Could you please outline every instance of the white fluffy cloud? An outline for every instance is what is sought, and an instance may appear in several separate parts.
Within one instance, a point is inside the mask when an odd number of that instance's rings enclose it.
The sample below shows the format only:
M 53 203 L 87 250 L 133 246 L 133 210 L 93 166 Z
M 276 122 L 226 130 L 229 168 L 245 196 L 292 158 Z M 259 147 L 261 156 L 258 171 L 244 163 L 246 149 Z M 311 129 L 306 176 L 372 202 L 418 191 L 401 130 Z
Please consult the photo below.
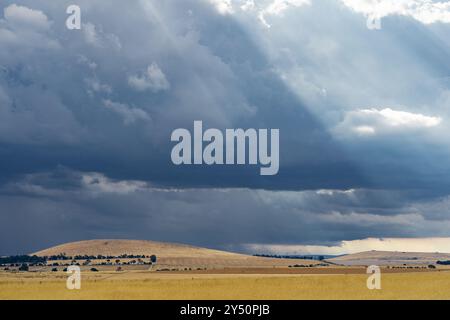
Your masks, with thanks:
M 38 10 L 34 10 L 24 6 L 20 6 L 13 4 L 4 9 L 4 15 L 5 19 L 10 25 L 18 27 L 25 27 L 30 29 L 34 29 L 45 30 L 49 29 L 51 24 L 46 15 L 42 11 Z
M 112 87 L 107 84 L 100 82 L 97 78 L 93 77 L 95 78 L 86 78 L 85 81 L 87 88 L 88 94 L 92 96 L 95 93 L 103 93 L 101 92 L 108 94 L 112 93 Z
M 113 111 L 122 117 L 125 125 L 132 124 L 139 120 L 143 120 L 145 121 L 150 120 L 150 116 L 144 110 L 137 108 L 131 107 L 125 104 L 120 103 L 105 99 L 102 104 L 107 108 Z
M 215 7 L 218 12 L 222 14 L 229 14 L 234 13 L 233 5 L 231 0 L 209 0 L 211 4 Z
M 399 15 L 411 17 L 423 23 L 428 24 L 439 22 L 450 23 L 450 2 L 446 1 L 420 0 L 341 0 L 345 5 L 351 8 L 355 11 L 366 15 L 381 18 L 391 15 Z
M 418 113 L 414 113 L 387 108 L 381 109 L 372 108 L 370 109 L 361 109 L 348 112 L 345 116 L 344 120 L 337 126 L 336 130 L 339 132 L 343 132 L 348 133 L 349 131 L 360 135 L 372 135 L 376 134 L 389 133 L 400 130 L 401 131 L 413 129 L 424 129 L 438 126 L 442 122 L 442 118 L 434 116 L 429 116 Z
M 99 27 L 92 23 L 88 22 L 82 26 L 82 30 L 84 37 L 85 41 L 89 44 L 96 47 L 111 47 L 117 50 L 121 50 L 122 46 L 120 39 L 114 34 L 110 33 L 106 33 Z
M 411 17 L 425 24 L 429 24 L 439 22 L 450 23 L 450 2 L 446 1 L 424 0 L 337 0 L 356 12 L 361 13 L 368 16 L 381 18 L 392 15 L 399 15 Z M 271 27 L 266 18 L 271 15 L 276 16 L 282 15 L 288 9 L 311 4 L 311 0 L 280 0 L 260 1 L 256 2 L 253 0 L 208 0 L 217 10 L 222 15 L 236 13 L 236 9 L 240 8 L 243 11 L 249 12 L 254 11 L 257 13 L 259 19 L 266 27 Z
M 86 42 L 90 43 L 91 44 L 97 44 L 99 41 L 95 25 L 91 23 L 88 23 L 84 24 L 82 29 Z
M 112 193 L 125 194 L 132 193 L 147 187 L 147 183 L 142 181 L 124 180 L 116 181 L 109 178 L 102 174 L 98 173 L 84 173 L 81 178 L 82 186 L 86 188 L 90 191 L 96 193 Z
M 268 27 L 271 25 L 267 22 L 266 17 L 269 15 L 276 15 L 276 16 L 280 15 L 286 10 L 291 7 L 300 7 L 304 5 L 308 5 L 310 4 L 310 0 L 274 0 L 274 1 L 267 6 L 267 7 L 260 11 L 259 16 L 260 20 Z
M 266 0 L 262 1 L 246 0 L 208 0 L 216 9 L 219 13 L 223 15 L 236 13 L 239 9 L 247 13 L 255 14 L 262 23 L 264 25 L 269 28 L 271 26 L 267 20 L 267 16 L 280 16 L 288 9 L 312 4 L 310 0 Z
M 130 86 L 134 89 L 138 91 L 143 91 L 150 90 L 156 92 L 167 90 L 170 88 L 170 84 L 165 75 L 158 65 L 157 63 L 152 63 L 147 69 L 143 75 L 133 75 L 128 78 L 128 82 Z
M 13 4 L 4 8 L 4 19 L 0 19 L 0 46 L 2 49 L 0 56 L 5 55 L 6 57 L 14 52 L 15 56 L 17 54 L 16 50 L 19 48 L 39 48 L 52 49 L 59 48 L 59 44 L 55 39 L 51 39 L 48 35 L 52 23 L 42 11 L 33 9 L 23 6 Z

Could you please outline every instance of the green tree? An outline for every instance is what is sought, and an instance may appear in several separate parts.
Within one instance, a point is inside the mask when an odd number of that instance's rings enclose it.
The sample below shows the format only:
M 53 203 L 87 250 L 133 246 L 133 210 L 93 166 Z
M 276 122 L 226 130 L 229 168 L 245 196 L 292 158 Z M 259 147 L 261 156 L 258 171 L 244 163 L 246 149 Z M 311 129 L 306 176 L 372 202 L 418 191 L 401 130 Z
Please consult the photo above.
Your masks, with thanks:
M 18 270 L 21 271 L 29 271 L 29 266 L 26 264 L 22 264 L 19 268 Z

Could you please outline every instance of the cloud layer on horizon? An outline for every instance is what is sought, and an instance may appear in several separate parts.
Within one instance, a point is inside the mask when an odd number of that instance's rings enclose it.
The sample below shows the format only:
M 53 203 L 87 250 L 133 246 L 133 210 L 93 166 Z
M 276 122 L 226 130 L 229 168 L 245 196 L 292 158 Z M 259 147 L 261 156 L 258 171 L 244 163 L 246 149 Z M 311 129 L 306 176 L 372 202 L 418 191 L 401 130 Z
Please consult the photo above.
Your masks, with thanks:
M 116 180 L 95 172 L 77 172 L 60 166 L 56 171 L 28 174 L 3 186 L 0 190 L 0 241 L 5 250 L 28 250 L 19 252 L 26 253 L 64 242 L 98 238 L 153 239 L 172 242 L 185 242 L 197 245 L 246 252 L 285 250 L 290 253 L 293 248 L 307 252 L 308 248 L 316 248 L 318 253 L 326 246 L 338 246 L 343 239 L 362 239 L 369 235 L 375 237 L 443 237 L 447 236 L 450 222 L 446 211 L 450 202 L 450 196 L 428 198 L 416 191 L 390 191 L 363 189 L 337 190 L 282 191 L 240 188 L 163 188 L 144 181 L 132 180 Z M 27 235 L 17 239 L 16 234 Z M 367 242 L 364 248 L 370 248 Z

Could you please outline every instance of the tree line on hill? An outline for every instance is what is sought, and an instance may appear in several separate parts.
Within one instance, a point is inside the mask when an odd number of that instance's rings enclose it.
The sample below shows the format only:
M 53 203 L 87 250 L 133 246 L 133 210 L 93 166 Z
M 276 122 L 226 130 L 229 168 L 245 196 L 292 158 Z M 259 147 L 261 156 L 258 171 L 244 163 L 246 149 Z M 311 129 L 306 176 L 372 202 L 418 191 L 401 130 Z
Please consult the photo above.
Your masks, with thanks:
M 12 256 L 0 257 L 0 265 L 13 264 L 28 263 L 33 264 L 42 263 L 46 263 L 46 261 L 45 257 L 40 257 L 33 255 L 34 256 L 24 255 L 18 255 L 16 256 Z
M 315 260 L 322 261 L 331 257 L 336 257 L 334 256 L 314 255 L 279 255 L 261 254 L 254 254 L 254 256 L 259 257 L 269 258 L 284 259 L 294 259 L 311 260 Z
M 18 271 L 28 271 L 28 266 L 46 266 L 50 262 L 51 266 L 57 266 L 61 264 L 55 261 L 67 261 L 66 265 L 72 264 L 75 265 L 80 265 L 79 261 L 84 261 L 82 265 L 89 265 L 96 260 L 106 260 L 97 264 L 102 265 L 136 264 L 155 264 L 157 260 L 156 255 L 143 255 L 123 254 L 119 256 L 87 255 L 66 256 L 63 252 L 62 254 L 41 257 L 34 255 L 33 256 L 27 255 L 21 255 L 0 257 L 0 266 L 19 267 Z M 122 261 L 119 259 L 136 259 L 138 260 Z M 144 259 L 149 259 L 149 262 L 144 262 Z
M 118 256 L 106 255 L 107 256 L 101 255 L 81 255 L 69 256 L 64 253 L 61 253 L 57 255 L 45 256 L 44 259 L 53 261 L 64 260 L 105 260 L 110 259 L 108 260 L 117 259 L 139 259 L 150 258 L 155 255 L 141 255 L 127 254 L 123 254 Z

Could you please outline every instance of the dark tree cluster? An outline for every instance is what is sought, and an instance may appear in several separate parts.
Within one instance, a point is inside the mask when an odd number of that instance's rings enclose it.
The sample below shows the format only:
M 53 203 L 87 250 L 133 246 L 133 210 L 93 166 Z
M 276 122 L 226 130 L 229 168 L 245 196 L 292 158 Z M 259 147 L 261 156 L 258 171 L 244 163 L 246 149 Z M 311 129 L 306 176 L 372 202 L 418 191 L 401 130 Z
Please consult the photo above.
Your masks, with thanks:
M 312 260 L 317 260 L 321 261 L 327 258 L 334 257 L 332 256 L 326 256 L 326 257 L 322 255 L 279 255 L 261 254 L 256 254 L 253 256 L 260 257 L 268 258 L 285 259 L 293 259 Z
M 45 263 L 46 259 L 43 257 L 24 255 L 19 255 L 17 256 L 0 257 L 0 265 L 22 264 L 26 263 L 28 264 L 32 264 Z
M 84 260 L 83 265 L 89 265 L 93 264 L 102 265 L 114 265 L 112 264 L 121 265 L 144 264 L 155 264 L 157 260 L 156 255 L 143 255 L 123 254 L 118 256 L 88 255 L 84 255 L 68 256 L 64 253 L 59 253 L 61 254 L 42 257 L 25 255 L 10 256 L 0 257 L 0 266 L 9 267 L 18 267 L 19 271 L 28 271 L 30 266 L 46 266 L 49 260 L 50 262 L 49 266 L 53 267 L 52 271 L 57 271 L 56 267 L 61 266 L 76 265 L 80 266 L 80 262 L 76 260 Z M 130 261 L 122 261 L 119 259 L 134 259 Z M 93 263 L 97 260 L 106 260 L 101 262 Z M 142 260 L 145 258 L 149 260 L 146 261 Z M 6 268 L 3 270 L 10 270 Z
M 153 256 L 139 255 L 127 254 L 123 254 L 118 256 L 106 255 L 108 256 L 100 255 L 82 255 L 68 256 L 64 253 L 59 253 L 61 254 L 43 257 L 47 260 L 55 261 L 62 260 L 106 260 L 121 259 L 119 258 L 126 259 L 139 259 L 150 258 Z

